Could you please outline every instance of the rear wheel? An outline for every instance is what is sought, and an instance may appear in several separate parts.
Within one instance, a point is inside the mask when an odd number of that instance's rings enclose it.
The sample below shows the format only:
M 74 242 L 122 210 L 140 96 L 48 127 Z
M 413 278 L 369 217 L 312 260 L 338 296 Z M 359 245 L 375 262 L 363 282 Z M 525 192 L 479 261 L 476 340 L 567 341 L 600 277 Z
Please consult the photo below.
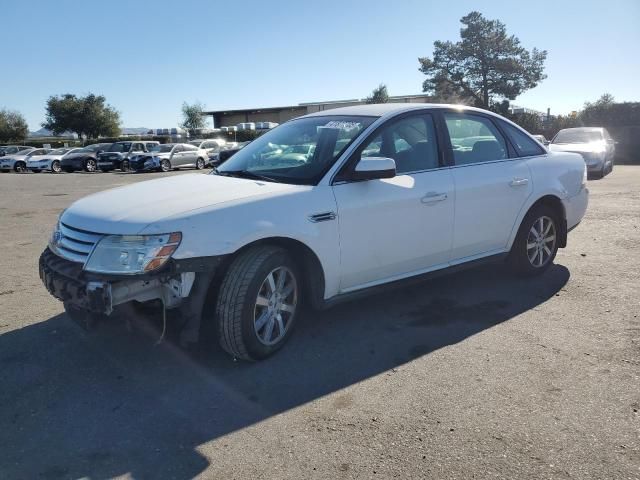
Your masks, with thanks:
M 22 173 L 26 171 L 26 163 L 21 161 L 17 161 L 14 165 L 14 171 L 17 173 Z
M 509 256 L 509 260 L 512 266 L 517 273 L 525 276 L 529 276 L 541 274 L 552 264 L 557 252 L 560 230 L 560 222 L 557 212 L 548 206 L 540 205 L 531 210 L 525 217 L 520 227 Z
M 196 169 L 200 170 L 204 168 L 205 164 L 205 163 L 204 159 L 200 158 L 198 158 L 196 162 Z
M 95 172 L 97 168 L 97 164 L 95 160 L 90 158 L 91 159 L 86 160 L 85 165 L 85 171 L 90 172 Z
M 161 171 L 166 172 L 170 171 L 172 167 L 170 161 L 167 159 L 162 159 L 160 163 L 160 167 Z
M 285 344 L 293 330 L 301 298 L 301 278 L 297 267 L 286 251 L 277 247 L 263 246 L 250 249 L 238 256 L 231 265 L 219 289 L 216 310 L 216 316 L 220 343 L 223 349 L 235 357 L 251 361 L 260 360 L 274 353 Z
M 60 173 L 62 170 L 60 162 L 58 160 L 54 160 L 56 161 L 52 162 L 51 169 L 53 173 Z

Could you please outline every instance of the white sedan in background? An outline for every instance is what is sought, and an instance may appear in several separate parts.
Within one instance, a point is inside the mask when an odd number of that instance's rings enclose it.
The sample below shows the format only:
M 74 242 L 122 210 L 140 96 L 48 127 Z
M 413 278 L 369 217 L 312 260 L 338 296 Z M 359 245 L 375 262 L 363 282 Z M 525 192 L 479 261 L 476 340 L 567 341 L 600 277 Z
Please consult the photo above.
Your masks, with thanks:
M 64 156 L 80 149 L 81 148 L 60 148 L 49 151 L 49 152 L 29 157 L 26 163 L 26 169 L 36 173 L 43 171 L 49 171 L 55 173 L 62 173 L 61 161 Z
M 41 155 L 47 153 L 50 149 L 43 149 L 29 148 L 12 155 L 8 155 L 0 158 L 0 172 L 6 172 L 13 171 L 17 173 L 21 173 L 26 171 L 26 163 L 33 155 Z

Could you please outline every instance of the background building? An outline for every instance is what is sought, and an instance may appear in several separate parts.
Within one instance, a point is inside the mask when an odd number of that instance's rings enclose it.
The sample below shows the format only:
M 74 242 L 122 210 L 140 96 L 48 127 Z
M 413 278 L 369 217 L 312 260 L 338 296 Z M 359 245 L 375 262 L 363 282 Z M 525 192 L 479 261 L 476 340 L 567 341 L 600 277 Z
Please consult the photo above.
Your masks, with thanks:
M 241 123 L 255 122 L 269 122 L 282 123 L 294 118 L 311 113 L 327 110 L 340 107 L 358 105 L 366 103 L 366 99 L 352 99 L 348 100 L 302 103 L 291 106 L 260 108 L 210 111 L 204 113 L 213 117 L 213 126 L 217 128 L 224 126 L 234 126 Z M 389 97 L 389 103 L 429 103 L 431 99 L 429 95 L 419 94 L 417 95 L 395 96 Z

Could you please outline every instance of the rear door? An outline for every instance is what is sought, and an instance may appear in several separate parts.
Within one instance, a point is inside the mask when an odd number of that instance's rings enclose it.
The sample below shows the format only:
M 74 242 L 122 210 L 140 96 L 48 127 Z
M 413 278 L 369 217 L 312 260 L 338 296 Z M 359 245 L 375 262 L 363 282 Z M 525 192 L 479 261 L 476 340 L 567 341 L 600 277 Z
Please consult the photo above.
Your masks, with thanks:
M 480 113 L 445 111 L 444 115 L 449 153 L 453 163 L 452 172 L 456 191 L 451 264 L 460 263 L 505 251 L 517 218 L 527 199 L 532 193 L 531 175 L 525 159 L 517 157 L 514 147 L 510 144 L 491 117 Z

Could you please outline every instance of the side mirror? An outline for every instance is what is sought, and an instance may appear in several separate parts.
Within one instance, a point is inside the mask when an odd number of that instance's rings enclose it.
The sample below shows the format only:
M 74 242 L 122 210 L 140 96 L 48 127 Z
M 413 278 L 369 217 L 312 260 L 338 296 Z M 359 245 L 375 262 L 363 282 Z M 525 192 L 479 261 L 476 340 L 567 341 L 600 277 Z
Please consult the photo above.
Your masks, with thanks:
M 377 179 L 392 178 L 396 176 L 396 167 L 395 160 L 390 158 L 378 157 L 368 157 L 364 158 L 361 158 L 357 164 L 354 171 L 351 176 L 351 180 L 370 180 Z
M 546 146 L 550 145 L 551 142 L 548 140 L 546 140 L 542 143 Z

